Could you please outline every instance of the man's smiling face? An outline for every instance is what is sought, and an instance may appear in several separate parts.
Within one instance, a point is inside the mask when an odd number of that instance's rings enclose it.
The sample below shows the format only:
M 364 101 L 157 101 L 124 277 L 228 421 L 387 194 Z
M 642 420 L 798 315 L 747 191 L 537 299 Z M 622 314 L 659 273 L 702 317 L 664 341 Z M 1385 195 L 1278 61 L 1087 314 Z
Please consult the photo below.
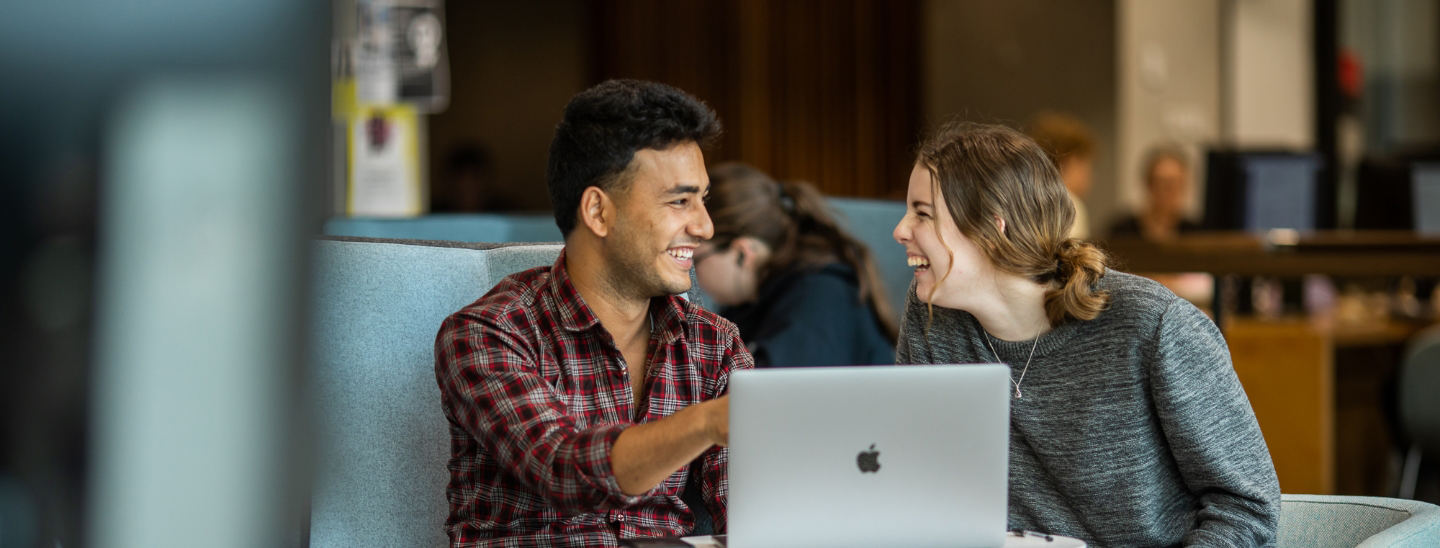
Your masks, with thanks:
M 709 180 L 700 148 L 695 142 L 683 142 L 663 150 L 643 149 L 636 152 L 631 165 L 632 179 L 621 191 L 614 194 L 617 212 L 614 231 L 606 239 L 606 254 L 612 286 L 637 298 L 683 293 L 691 288 L 690 270 L 693 264 L 693 253 L 700 243 L 713 236 L 713 225 L 704 204 L 704 198 L 709 189 Z

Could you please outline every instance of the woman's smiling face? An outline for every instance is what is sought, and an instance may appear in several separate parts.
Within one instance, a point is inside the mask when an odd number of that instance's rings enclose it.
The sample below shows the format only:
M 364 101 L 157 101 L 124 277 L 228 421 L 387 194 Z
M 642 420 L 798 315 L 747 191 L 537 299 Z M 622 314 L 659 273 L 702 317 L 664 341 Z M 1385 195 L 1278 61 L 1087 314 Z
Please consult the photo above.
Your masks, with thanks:
M 993 265 L 972 241 L 960 232 L 935 185 L 930 172 L 925 166 L 917 164 L 912 171 L 908 184 L 906 213 L 893 232 L 894 239 L 906 248 L 908 262 L 915 270 L 917 296 L 923 302 L 945 307 L 964 309 L 967 294 L 975 290 L 978 284 L 988 280 L 993 284 Z

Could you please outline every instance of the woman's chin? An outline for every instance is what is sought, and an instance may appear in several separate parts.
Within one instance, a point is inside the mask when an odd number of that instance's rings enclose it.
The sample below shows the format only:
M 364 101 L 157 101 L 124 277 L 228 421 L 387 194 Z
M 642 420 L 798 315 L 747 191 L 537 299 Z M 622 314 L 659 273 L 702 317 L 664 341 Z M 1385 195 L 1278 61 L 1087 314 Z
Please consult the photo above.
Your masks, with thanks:
M 931 290 L 933 286 L 921 277 L 916 284 L 916 293 L 917 299 L 922 303 L 930 304 L 931 296 Z

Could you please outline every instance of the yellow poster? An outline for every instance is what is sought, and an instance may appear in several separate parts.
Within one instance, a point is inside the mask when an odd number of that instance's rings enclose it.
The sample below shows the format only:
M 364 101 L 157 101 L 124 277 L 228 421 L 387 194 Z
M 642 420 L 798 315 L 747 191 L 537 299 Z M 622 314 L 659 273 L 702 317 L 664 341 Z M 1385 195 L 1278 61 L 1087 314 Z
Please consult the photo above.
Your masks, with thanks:
M 404 104 L 367 106 L 362 104 L 352 111 L 348 120 L 347 136 L 349 155 L 346 213 L 351 216 L 373 216 L 388 217 L 420 215 L 424 212 L 419 157 L 418 114 L 413 107 Z

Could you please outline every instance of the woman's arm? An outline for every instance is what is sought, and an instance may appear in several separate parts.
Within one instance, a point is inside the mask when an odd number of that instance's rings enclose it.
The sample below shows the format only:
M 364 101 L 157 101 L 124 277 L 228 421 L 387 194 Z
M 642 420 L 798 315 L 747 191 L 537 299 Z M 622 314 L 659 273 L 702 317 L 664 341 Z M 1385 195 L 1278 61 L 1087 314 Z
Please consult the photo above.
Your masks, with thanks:
M 1183 545 L 1261 546 L 1275 541 L 1280 509 L 1280 490 L 1270 455 L 1246 395 L 1234 371 L 1227 346 L 1217 326 L 1186 300 L 1175 298 L 1162 317 L 1151 363 L 1151 388 L 1157 412 L 1174 457 L 1189 490 L 1199 498 L 1202 506 L 1192 530 L 1183 537 Z

